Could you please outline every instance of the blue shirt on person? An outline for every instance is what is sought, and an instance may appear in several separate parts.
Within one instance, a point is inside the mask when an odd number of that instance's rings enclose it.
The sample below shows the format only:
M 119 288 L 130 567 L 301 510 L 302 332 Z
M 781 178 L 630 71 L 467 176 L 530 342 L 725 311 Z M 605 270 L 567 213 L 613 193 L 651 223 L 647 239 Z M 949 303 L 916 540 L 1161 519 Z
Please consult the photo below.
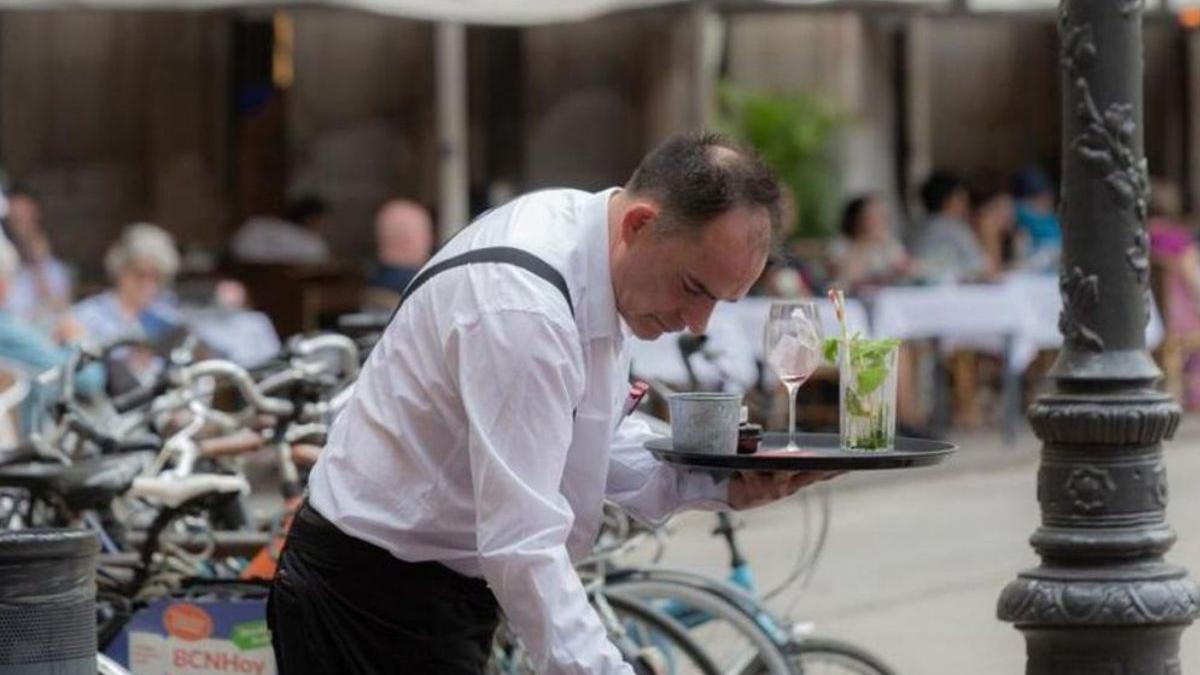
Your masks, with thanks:
M 1018 203 L 1016 207 L 1016 223 L 1017 227 L 1028 234 L 1031 252 L 1050 246 L 1062 248 L 1062 232 L 1057 215 L 1052 212 L 1041 212 L 1035 211 L 1025 204 Z
M 52 399 L 57 393 L 58 384 L 44 387 L 35 380 L 37 376 L 68 361 L 76 351 L 74 347 L 58 345 L 45 335 L 33 328 L 10 311 L 0 309 L 0 359 L 21 369 L 30 380 L 31 391 L 22 407 L 21 413 L 22 429 L 27 432 L 32 429 L 37 411 L 42 404 Z M 105 386 L 105 374 L 100 364 L 92 364 L 77 374 L 75 380 L 76 391 L 86 396 L 93 396 L 101 393 Z

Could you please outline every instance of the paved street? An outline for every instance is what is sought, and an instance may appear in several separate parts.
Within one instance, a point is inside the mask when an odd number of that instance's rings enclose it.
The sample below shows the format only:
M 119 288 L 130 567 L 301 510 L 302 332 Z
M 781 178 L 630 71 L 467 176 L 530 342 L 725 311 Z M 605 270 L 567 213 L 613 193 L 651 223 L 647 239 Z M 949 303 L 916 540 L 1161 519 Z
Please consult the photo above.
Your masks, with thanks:
M 799 595 L 794 616 L 817 623 L 819 633 L 867 645 L 905 675 L 1013 675 L 1024 672 L 1024 641 L 1015 629 L 994 619 L 998 594 L 1019 569 L 1037 563 L 1026 541 L 1037 525 L 1038 512 L 1035 500 L 1036 438 L 1025 434 L 1014 449 L 1002 446 L 997 435 L 958 436 L 961 452 L 950 464 L 932 469 L 846 476 L 835 482 L 831 539 L 810 586 Z M 1180 537 L 1169 558 L 1200 573 L 1200 419 L 1188 418 L 1167 451 L 1168 473 L 1172 490 L 1168 516 Z M 795 557 L 789 544 L 802 526 L 802 511 L 795 501 L 745 514 L 741 538 L 762 587 L 783 577 Z M 688 514 L 678 520 L 664 563 L 720 573 L 727 560 L 722 544 L 708 534 L 714 520 L 708 514 Z M 1200 626 L 1184 634 L 1183 672 L 1200 672 Z

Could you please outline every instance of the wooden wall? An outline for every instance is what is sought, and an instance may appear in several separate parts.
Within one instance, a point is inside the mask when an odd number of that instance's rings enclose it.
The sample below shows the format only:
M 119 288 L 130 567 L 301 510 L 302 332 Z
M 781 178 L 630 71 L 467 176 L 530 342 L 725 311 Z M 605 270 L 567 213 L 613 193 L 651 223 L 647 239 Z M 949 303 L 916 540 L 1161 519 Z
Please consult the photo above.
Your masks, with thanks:
M 101 253 L 125 222 L 146 218 L 174 232 L 185 245 L 219 246 L 227 221 L 227 112 L 228 35 L 225 15 L 218 13 L 52 11 L 32 13 L 6 13 L 0 26 L 0 146 L 10 179 L 29 186 L 42 195 L 50 237 L 61 256 L 76 263 L 86 275 L 99 276 Z
M 382 199 L 401 194 L 433 205 L 436 201 L 436 148 L 431 26 L 425 23 L 345 11 L 312 8 L 295 12 L 295 85 L 286 93 L 290 192 L 315 192 L 331 203 L 332 212 L 326 236 L 336 251 L 348 257 L 369 256 L 373 248 L 372 212 Z
M 932 167 L 946 167 L 961 170 L 987 168 L 1012 171 L 1034 162 L 1048 167 L 1058 157 L 1059 112 L 1056 37 L 1054 23 L 998 20 L 970 17 L 958 17 L 933 20 L 928 40 L 923 46 L 928 49 L 930 114 L 929 119 Z M 923 176 L 913 176 L 919 182 Z
M 915 48 L 926 52 L 922 59 L 927 66 L 928 89 L 916 92 L 929 114 L 915 123 L 926 124 L 931 166 L 965 170 L 989 168 L 1010 172 L 1035 163 L 1057 176 L 1061 155 L 1061 110 L 1056 26 L 1053 17 L 1007 18 L 988 16 L 923 19 L 929 29 Z M 1152 173 L 1182 180 L 1185 162 L 1183 54 L 1180 33 L 1170 21 L 1151 17 L 1144 24 L 1144 132 L 1146 153 Z
M 525 156 L 522 183 L 528 189 L 550 186 L 566 186 L 595 189 L 623 183 L 646 151 L 672 132 L 688 129 L 691 122 L 688 93 L 690 28 L 686 11 L 678 9 L 613 16 L 583 23 L 527 28 L 522 34 Z
M 43 194 L 51 236 L 61 254 L 98 277 L 100 253 L 123 224 L 148 218 L 176 233 L 184 245 L 218 250 L 237 223 L 231 200 L 235 139 L 231 138 L 232 13 L 225 12 L 100 12 L 82 11 L 4 12 L 0 29 L 0 155 L 10 178 Z M 846 193 L 873 190 L 896 194 L 897 141 L 907 137 L 912 185 L 931 167 L 1015 169 L 1034 161 L 1056 173 L 1059 153 L 1058 77 L 1053 17 L 899 17 L 872 12 L 824 11 L 734 12 L 723 19 L 727 74 L 743 86 L 777 91 L 800 90 L 826 95 L 846 112 L 850 122 L 835 163 Z M 686 8 L 673 7 L 573 24 L 469 31 L 471 181 L 477 194 L 501 177 L 520 190 L 556 185 L 595 188 L 621 183 L 646 151 L 668 134 L 693 126 L 694 24 Z M 346 257 L 370 256 L 372 208 L 389 195 L 408 195 L 432 204 L 436 197 L 436 147 L 430 26 L 426 23 L 310 7 L 295 11 L 295 84 L 284 96 L 286 190 L 317 192 L 334 205 L 327 238 Z M 1184 135 L 1200 126 L 1185 120 L 1184 39 L 1172 23 L 1151 18 L 1146 21 L 1146 145 L 1153 172 L 1183 179 L 1196 161 Z M 906 69 L 908 127 L 899 132 L 893 70 Z M 907 33 L 907 53 L 896 52 L 896 34 Z

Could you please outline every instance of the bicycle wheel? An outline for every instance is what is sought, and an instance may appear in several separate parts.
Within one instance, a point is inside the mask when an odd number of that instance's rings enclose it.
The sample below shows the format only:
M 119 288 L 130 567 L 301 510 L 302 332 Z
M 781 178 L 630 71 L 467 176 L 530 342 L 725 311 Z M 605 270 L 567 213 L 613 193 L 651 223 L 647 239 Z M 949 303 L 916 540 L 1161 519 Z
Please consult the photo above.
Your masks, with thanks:
M 659 671 L 671 675 L 721 675 L 722 671 L 716 667 L 704 651 L 676 621 L 642 602 L 631 598 L 615 596 L 605 591 L 604 598 L 611 613 L 605 623 L 610 624 L 615 619 L 615 625 L 606 625 L 610 639 L 625 656 L 630 657 L 641 654 L 661 665 Z M 536 672 L 519 640 L 506 621 L 502 621 L 497 630 L 491 650 L 491 657 L 485 671 L 489 675 L 532 675 Z
M 130 675 L 130 672 L 115 661 L 102 653 L 97 653 L 97 668 L 98 675 Z
M 895 675 L 894 671 L 875 656 L 863 649 L 848 643 L 836 640 L 820 638 L 807 638 L 791 644 L 787 647 L 788 657 L 794 675 Z M 742 675 L 760 675 L 770 672 L 757 662 Z
M 631 598 L 606 593 L 605 598 L 620 622 L 624 635 L 614 636 L 614 641 L 627 640 L 635 650 L 661 666 L 655 671 L 676 675 L 722 675 L 720 671 L 696 641 L 689 637 L 687 630 L 670 617 L 645 603 Z
M 742 673 L 752 666 L 759 672 L 775 675 L 790 675 L 789 654 L 780 646 L 787 638 L 773 638 L 754 616 L 733 605 L 729 600 L 703 587 L 671 579 L 626 579 L 607 585 L 606 592 L 609 597 L 630 597 L 649 603 L 687 627 L 691 639 L 704 645 L 707 653 L 722 673 Z

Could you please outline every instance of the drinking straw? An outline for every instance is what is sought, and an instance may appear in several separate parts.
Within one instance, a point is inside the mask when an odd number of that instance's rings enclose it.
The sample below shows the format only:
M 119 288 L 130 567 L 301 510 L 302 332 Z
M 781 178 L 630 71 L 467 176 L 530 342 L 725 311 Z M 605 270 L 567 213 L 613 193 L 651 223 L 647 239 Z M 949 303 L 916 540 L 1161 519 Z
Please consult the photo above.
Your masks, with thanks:
M 847 325 L 843 290 L 832 286 L 826 293 L 834 307 L 836 317 L 840 327 L 842 348 L 845 352 L 847 359 L 849 355 L 849 338 Z

